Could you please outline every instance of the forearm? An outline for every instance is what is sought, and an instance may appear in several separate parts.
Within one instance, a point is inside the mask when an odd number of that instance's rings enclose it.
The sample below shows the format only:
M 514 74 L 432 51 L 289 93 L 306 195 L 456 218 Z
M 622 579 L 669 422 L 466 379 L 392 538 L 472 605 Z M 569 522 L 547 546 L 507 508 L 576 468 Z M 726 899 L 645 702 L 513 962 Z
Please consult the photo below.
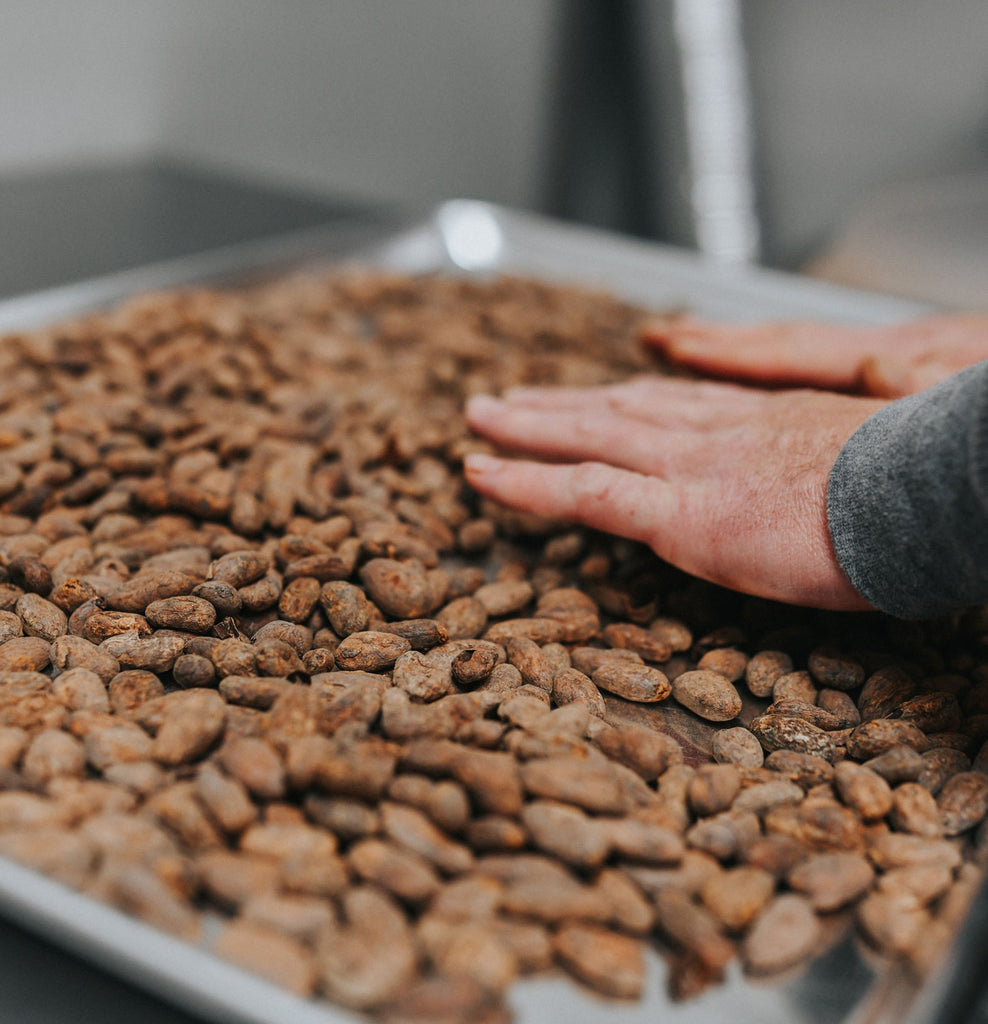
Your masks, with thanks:
M 988 360 L 971 367 L 918 394 L 897 401 L 871 416 L 844 445 L 829 476 L 828 519 L 837 558 L 855 588 L 877 608 L 903 618 L 924 618 L 988 600 Z

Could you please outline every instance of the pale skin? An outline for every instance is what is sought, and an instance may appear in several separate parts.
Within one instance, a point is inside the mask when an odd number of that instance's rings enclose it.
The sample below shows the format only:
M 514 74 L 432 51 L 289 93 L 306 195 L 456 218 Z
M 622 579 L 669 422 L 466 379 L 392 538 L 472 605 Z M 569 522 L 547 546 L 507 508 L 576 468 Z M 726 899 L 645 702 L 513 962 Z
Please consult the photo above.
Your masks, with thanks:
M 866 418 L 893 399 L 920 390 L 988 356 L 988 315 L 935 317 L 899 325 L 864 328 L 804 323 L 735 327 L 684 319 L 660 322 L 644 331 L 644 339 L 673 361 L 711 376 L 741 380 L 744 384 L 648 376 L 605 387 L 514 389 L 499 399 L 476 395 L 466 406 L 470 426 L 514 457 L 470 455 L 465 462 L 466 477 L 475 489 L 505 505 L 555 519 L 570 521 L 646 543 L 662 558 L 688 572 L 739 591 L 786 602 L 832 609 L 855 610 L 871 607 L 848 582 L 835 557 L 825 516 L 828 475 L 842 446 Z M 764 390 L 767 385 L 788 385 L 784 390 Z

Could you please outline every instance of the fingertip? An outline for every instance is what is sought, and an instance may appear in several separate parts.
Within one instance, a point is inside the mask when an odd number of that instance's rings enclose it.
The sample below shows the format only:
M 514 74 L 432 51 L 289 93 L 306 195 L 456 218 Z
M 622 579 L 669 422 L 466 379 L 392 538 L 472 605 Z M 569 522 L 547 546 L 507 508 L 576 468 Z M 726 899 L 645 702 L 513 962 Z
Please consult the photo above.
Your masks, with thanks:
M 710 348 L 707 342 L 694 336 L 680 336 L 671 338 L 663 349 L 666 356 L 675 361 L 688 361 L 704 354 Z
M 465 405 L 465 415 L 470 424 L 483 422 L 489 419 L 502 407 L 502 403 L 495 397 L 487 394 L 475 394 L 468 398 Z
M 718 332 L 717 327 L 704 321 L 688 318 L 650 324 L 641 334 L 642 341 L 657 350 L 667 358 L 674 362 L 690 363 L 702 359 L 718 348 L 716 343 L 723 340 Z
M 894 371 L 890 373 L 890 367 L 882 365 L 881 361 L 873 357 L 868 357 L 861 362 L 854 386 L 866 394 L 883 398 L 898 398 L 907 393 L 906 384 L 901 374 L 897 376 Z
M 480 483 L 493 477 L 503 466 L 506 460 L 483 453 L 470 453 L 465 456 L 463 466 L 465 475 L 469 483 Z
M 667 345 L 671 343 L 675 336 L 675 320 L 664 319 L 651 321 L 643 325 L 639 334 L 640 342 L 664 351 Z

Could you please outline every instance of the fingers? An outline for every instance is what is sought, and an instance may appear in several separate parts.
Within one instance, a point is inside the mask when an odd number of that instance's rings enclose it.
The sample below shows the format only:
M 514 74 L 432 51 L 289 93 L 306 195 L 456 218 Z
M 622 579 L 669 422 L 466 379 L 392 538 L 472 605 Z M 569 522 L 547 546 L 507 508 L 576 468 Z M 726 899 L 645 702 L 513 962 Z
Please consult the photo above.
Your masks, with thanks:
M 510 436 L 520 450 L 539 456 L 545 448 L 568 461 L 555 463 L 469 455 L 464 462 L 467 481 L 496 502 L 554 520 L 575 522 L 644 543 L 660 557 L 683 570 L 724 586 L 769 598 L 830 608 L 860 608 L 865 605 L 843 574 L 833 552 L 826 517 L 827 476 L 844 441 L 882 401 L 801 390 L 770 395 L 767 406 L 745 424 L 720 430 L 683 429 L 678 433 L 609 412 L 613 424 L 598 457 L 588 454 L 586 427 L 581 442 L 569 440 L 580 426 L 580 412 L 488 402 L 487 413 L 510 422 L 499 436 Z M 614 452 L 629 450 L 620 428 L 626 428 L 630 437 L 675 439 L 657 457 L 673 470 L 662 474 L 615 464 Z M 475 413 L 475 420 L 482 427 L 483 414 Z M 537 440 L 525 440 L 530 431 Z
M 635 378 L 621 384 L 595 388 L 522 388 L 509 390 L 504 396 L 496 414 L 494 406 L 479 407 L 490 400 L 487 396 L 472 400 L 468 407 L 468 417 L 476 417 L 475 426 L 483 424 L 493 427 L 494 421 L 521 409 L 579 413 L 588 417 L 619 416 L 666 428 L 694 427 L 704 429 L 714 425 L 721 426 L 749 416 L 763 406 L 769 397 L 758 389 L 720 382 L 692 381 L 654 375 Z
M 868 335 L 867 329 L 836 324 L 792 322 L 744 326 L 715 324 L 685 318 L 655 323 L 643 331 L 642 337 L 645 342 L 658 348 L 671 360 L 712 375 L 779 384 L 809 384 L 834 388 L 850 388 L 856 385 Z
M 757 417 L 777 397 L 730 385 L 677 382 L 677 386 L 656 378 L 631 383 L 620 388 L 588 389 L 582 405 L 571 407 L 568 399 L 558 408 L 551 401 L 551 392 L 514 393 L 505 401 L 477 395 L 467 403 L 467 418 L 472 428 L 501 447 L 516 453 L 552 461 L 605 462 L 626 470 L 667 478 L 699 475 L 723 449 L 709 442 L 711 432 L 725 434 Z
M 502 504 L 558 521 L 570 521 L 647 544 L 662 558 L 688 572 L 733 589 L 773 599 L 831 608 L 860 609 L 868 606 L 843 575 L 830 550 L 821 498 L 817 516 L 807 517 L 802 507 L 794 517 L 788 508 L 752 509 L 748 500 L 731 500 L 730 490 L 708 483 L 684 488 L 602 464 L 551 465 L 468 454 L 464 466 L 467 480 L 476 490 Z
M 610 400 L 611 408 L 617 413 L 665 428 L 687 427 L 702 430 L 732 426 L 758 413 L 771 399 L 771 395 L 753 388 L 720 382 L 686 381 L 673 378 L 649 377 L 638 379 L 621 388 L 614 388 Z
M 614 394 L 627 386 L 626 384 L 593 387 L 517 387 L 508 389 L 501 397 L 501 401 L 514 405 L 549 410 L 568 410 L 606 407 Z
M 659 431 L 647 424 L 628 420 L 608 406 L 597 409 L 579 409 L 531 407 L 480 396 L 468 402 L 467 417 L 471 427 L 503 448 L 548 460 L 583 461 L 605 461 L 622 468 L 647 473 L 661 473 L 661 451 L 669 442 Z
M 952 374 L 988 357 L 988 317 L 984 314 L 948 314 L 892 324 L 863 327 L 828 323 L 784 322 L 745 326 L 716 324 L 685 318 L 656 322 L 643 330 L 642 340 L 660 349 L 671 360 L 712 375 L 775 384 L 800 384 L 839 389 L 862 389 L 867 393 L 895 398 L 922 390 Z
M 657 534 L 668 529 L 668 523 L 676 518 L 677 501 L 672 488 L 661 480 L 599 463 L 548 465 L 536 462 L 509 460 L 483 455 L 468 455 L 464 465 L 467 480 L 478 491 L 505 505 L 526 510 L 551 519 L 570 521 L 655 546 Z

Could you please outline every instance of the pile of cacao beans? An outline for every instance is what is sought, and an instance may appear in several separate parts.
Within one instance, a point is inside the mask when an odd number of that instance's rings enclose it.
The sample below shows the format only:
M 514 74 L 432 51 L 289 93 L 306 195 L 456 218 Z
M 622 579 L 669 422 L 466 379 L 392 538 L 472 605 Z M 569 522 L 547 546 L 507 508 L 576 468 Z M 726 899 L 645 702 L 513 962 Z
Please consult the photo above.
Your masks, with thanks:
M 464 453 L 485 448 L 462 419 L 465 397 L 520 384 L 594 385 L 661 368 L 637 343 L 646 313 L 601 292 L 517 278 L 414 277 L 350 268 L 225 291 L 201 289 L 141 296 L 113 309 L 0 340 L 0 853 L 289 988 L 393 1023 L 506 1021 L 506 992 L 522 976 L 559 970 L 608 998 L 641 998 L 649 945 L 668 959 L 670 994 L 684 999 L 717 982 L 736 957 L 753 976 L 795 970 L 853 929 L 863 947 L 925 976 L 951 941 L 982 875 L 988 799 L 988 616 L 982 608 L 927 623 L 808 611 L 732 594 L 673 570 L 640 545 L 498 509 L 469 490 L 460 471 Z

